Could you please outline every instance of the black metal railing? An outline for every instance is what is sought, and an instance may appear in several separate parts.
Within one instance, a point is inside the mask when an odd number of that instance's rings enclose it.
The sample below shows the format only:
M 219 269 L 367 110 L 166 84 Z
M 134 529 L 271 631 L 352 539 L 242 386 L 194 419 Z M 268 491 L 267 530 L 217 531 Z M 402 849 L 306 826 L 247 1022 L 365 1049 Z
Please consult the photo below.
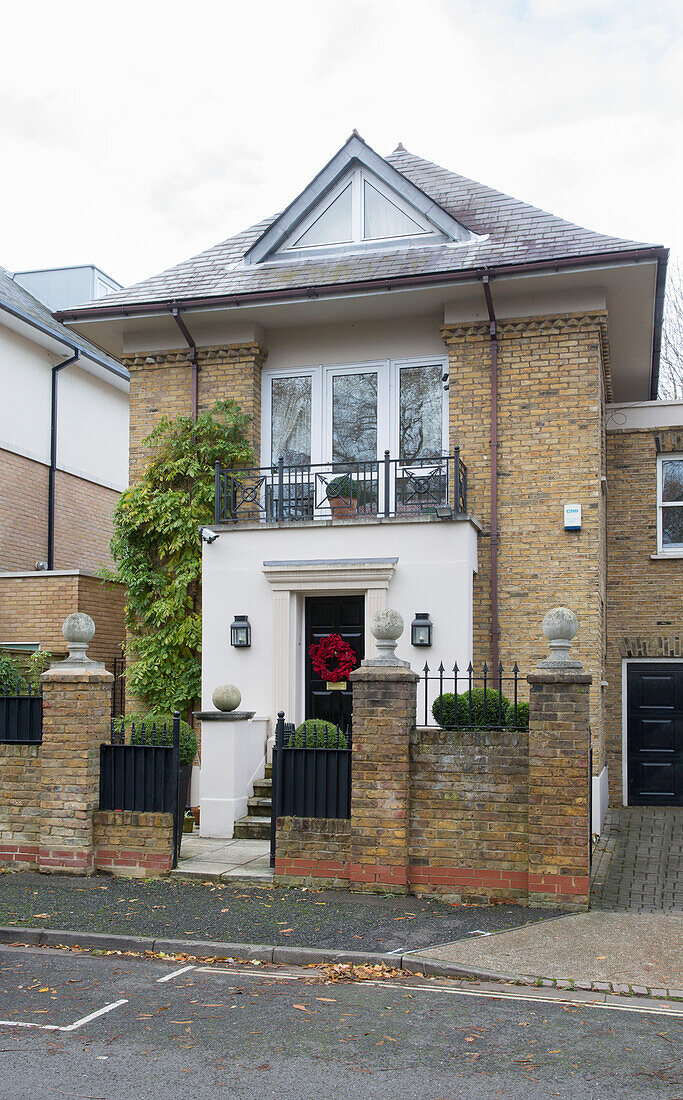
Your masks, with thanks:
M 284 712 L 279 711 L 276 727 L 272 769 L 271 834 L 270 858 L 272 867 L 275 862 L 276 824 L 278 817 L 289 816 L 323 818 L 350 818 L 352 733 L 350 724 L 343 728 L 326 721 L 308 720 L 297 732 L 293 724 L 285 722 Z
M 110 743 L 100 745 L 100 810 L 126 810 L 157 813 L 171 812 L 174 819 L 174 866 L 176 866 L 180 843 L 182 821 L 185 807 L 179 807 L 179 768 L 180 714 L 175 712 L 170 726 L 165 723 L 131 721 L 128 725 L 122 717 L 112 719 Z
M 390 458 L 390 451 L 385 451 L 384 460 L 293 465 L 285 463 L 283 458 L 270 467 L 229 470 L 215 465 L 215 520 L 216 524 L 242 521 L 297 522 L 353 516 L 364 517 L 388 517 L 437 514 L 443 518 L 467 512 L 467 471 L 456 447 L 453 454 L 431 460 L 423 459 L 412 462 Z
M 425 662 L 418 688 L 418 724 L 424 727 L 434 727 L 446 729 L 468 728 L 509 729 L 528 729 L 528 703 L 520 699 L 519 690 L 521 675 L 516 662 L 508 674 L 500 662 L 495 673 L 484 663 L 479 674 L 471 661 L 463 673 L 455 662 L 449 673 L 442 661 L 434 672 Z
M 0 742 L 9 743 L 40 743 L 42 739 L 42 694 L 28 687 L 24 692 L 10 694 L 6 689 L 0 696 Z

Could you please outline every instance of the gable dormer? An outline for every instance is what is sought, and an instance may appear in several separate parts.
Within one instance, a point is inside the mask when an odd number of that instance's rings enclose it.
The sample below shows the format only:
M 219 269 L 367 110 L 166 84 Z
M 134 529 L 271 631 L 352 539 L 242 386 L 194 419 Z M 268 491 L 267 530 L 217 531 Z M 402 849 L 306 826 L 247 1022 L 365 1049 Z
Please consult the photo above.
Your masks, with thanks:
M 373 249 L 401 248 L 471 241 L 472 234 L 390 164 L 376 153 L 355 133 L 299 196 L 265 231 L 245 256 L 245 262 L 253 264 L 269 260 L 289 260 Z

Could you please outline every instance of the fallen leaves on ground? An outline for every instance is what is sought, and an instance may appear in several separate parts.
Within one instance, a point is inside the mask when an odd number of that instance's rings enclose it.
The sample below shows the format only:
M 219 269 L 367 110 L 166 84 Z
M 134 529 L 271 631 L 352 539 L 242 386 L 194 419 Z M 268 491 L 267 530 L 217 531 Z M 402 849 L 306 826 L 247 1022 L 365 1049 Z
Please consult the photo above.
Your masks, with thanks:
M 375 980 L 396 979 L 423 975 L 412 975 L 403 970 L 394 968 L 384 963 L 374 965 L 364 964 L 338 963 L 340 964 L 312 964 L 315 968 L 320 970 L 324 979 L 328 982 Z

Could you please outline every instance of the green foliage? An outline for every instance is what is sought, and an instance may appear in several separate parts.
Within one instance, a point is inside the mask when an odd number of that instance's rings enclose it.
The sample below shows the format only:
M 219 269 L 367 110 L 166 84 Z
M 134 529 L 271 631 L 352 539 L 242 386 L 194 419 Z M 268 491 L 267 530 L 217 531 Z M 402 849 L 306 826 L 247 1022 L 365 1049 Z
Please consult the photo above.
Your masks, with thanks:
M 49 666 L 52 659 L 51 652 L 37 650 L 26 657 L 20 656 L 0 656 L 0 691 L 10 694 L 27 694 L 29 690 L 33 693 L 38 693 L 40 689 L 40 676 Z
M 517 704 L 516 718 L 513 704 L 510 704 L 509 715 L 508 721 L 511 728 L 525 729 L 529 729 L 529 703 L 521 701 Z
M 470 708 L 470 693 L 466 691 L 455 697 L 453 693 L 446 693 L 436 698 L 432 706 L 432 713 L 437 723 L 443 728 L 456 726 L 461 727 L 500 726 L 500 712 L 502 711 L 502 726 L 509 724 L 510 704 L 506 696 L 502 694 L 502 706 L 499 712 L 500 695 L 498 691 L 487 687 L 485 696 L 483 688 L 473 688 L 471 694 L 471 712 Z
M 324 747 L 326 732 L 329 747 L 344 749 L 348 748 L 346 736 L 343 731 L 332 722 L 319 719 L 308 719 L 297 727 L 294 734 L 294 738 L 290 743 L 295 747 Z
M 126 624 L 132 638 L 127 647 L 128 665 L 126 675 L 128 690 L 158 712 L 190 709 L 200 693 L 201 614 L 200 610 L 201 554 L 200 526 L 213 521 L 215 461 L 227 468 L 249 465 L 254 458 L 244 436 L 249 419 L 234 401 L 217 402 L 212 413 L 202 413 L 195 422 L 189 417 L 161 419 L 145 442 L 153 454 L 139 482 L 120 496 L 115 512 L 111 549 L 117 571 L 107 576 L 127 585 Z
M 113 721 L 114 729 L 120 733 L 125 731 L 131 733 L 131 744 L 151 743 L 151 736 L 152 726 L 156 727 L 156 737 L 161 743 L 161 737 L 165 727 L 164 740 L 170 744 L 172 740 L 173 713 L 139 713 L 116 717 Z M 179 734 L 179 766 L 192 765 L 198 749 L 196 734 L 190 725 L 181 718 Z M 131 731 L 134 724 L 135 730 Z
M 24 691 L 27 686 L 26 681 L 17 667 L 14 661 L 8 656 L 2 656 L 0 659 L 0 691 L 10 694 L 15 694 L 19 691 Z

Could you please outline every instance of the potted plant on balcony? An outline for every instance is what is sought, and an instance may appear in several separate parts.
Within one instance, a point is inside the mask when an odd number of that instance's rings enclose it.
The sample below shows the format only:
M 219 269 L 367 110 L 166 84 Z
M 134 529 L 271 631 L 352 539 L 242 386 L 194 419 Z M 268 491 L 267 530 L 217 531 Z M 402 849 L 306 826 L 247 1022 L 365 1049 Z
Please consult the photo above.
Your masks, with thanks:
M 327 485 L 326 494 L 332 514 L 336 517 L 350 516 L 357 513 L 359 498 L 364 506 L 373 503 L 376 499 L 375 488 L 370 480 L 356 480 L 347 473 L 334 477 Z

